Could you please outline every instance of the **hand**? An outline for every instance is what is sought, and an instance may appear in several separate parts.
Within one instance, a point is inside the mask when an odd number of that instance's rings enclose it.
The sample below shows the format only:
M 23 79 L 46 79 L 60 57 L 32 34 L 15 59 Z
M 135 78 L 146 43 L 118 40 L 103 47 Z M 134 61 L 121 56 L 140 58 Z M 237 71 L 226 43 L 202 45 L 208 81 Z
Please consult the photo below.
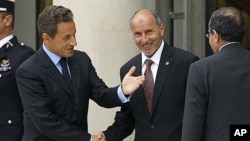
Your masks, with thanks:
M 144 82 L 145 78 L 145 76 L 139 76 L 135 77 L 131 75 L 135 72 L 136 68 L 134 65 L 133 67 L 131 67 L 128 73 L 127 73 L 122 81 L 122 90 L 125 95 L 127 95 L 132 94 L 135 90 L 139 88 L 140 85 Z
M 105 136 L 103 132 L 101 132 L 96 135 L 92 135 L 92 141 L 106 141 Z

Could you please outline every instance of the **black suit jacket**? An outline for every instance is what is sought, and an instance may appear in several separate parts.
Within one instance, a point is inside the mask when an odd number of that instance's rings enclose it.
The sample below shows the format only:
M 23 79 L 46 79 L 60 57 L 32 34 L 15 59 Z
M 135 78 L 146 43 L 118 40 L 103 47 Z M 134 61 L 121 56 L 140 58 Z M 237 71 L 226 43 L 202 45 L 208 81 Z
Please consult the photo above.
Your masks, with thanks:
M 249 113 L 250 105 L 250 52 L 237 43 L 224 46 L 218 53 L 198 61 L 191 65 L 188 78 L 186 99 L 183 129 L 183 141 L 229 141 L 230 133 L 230 124 L 250 124 L 250 111 Z
M 152 110 L 152 115 L 148 112 L 143 91 L 141 87 L 133 93 L 129 103 L 123 106 L 120 111 L 116 113 L 115 122 L 104 132 L 108 141 L 119 141 L 123 139 L 132 133 L 133 129 L 135 129 L 135 141 L 157 141 L 161 140 L 168 141 L 180 141 L 181 139 L 182 116 L 183 116 L 184 103 L 186 86 L 186 80 L 188 72 L 189 65 L 193 62 L 199 59 L 190 53 L 174 47 L 170 47 L 165 42 L 164 48 L 162 52 L 160 62 L 157 73 L 154 90 Z M 130 67 L 135 65 L 137 69 L 136 70 L 135 75 L 137 76 L 141 75 L 141 69 L 142 65 L 141 54 L 138 54 L 124 65 L 121 69 L 121 80 L 124 76 L 126 71 L 128 71 Z
M 16 37 L 14 37 L 6 44 L 0 48 L 0 66 L 1 68 L 5 66 L 11 67 L 12 68 L 6 71 L 0 71 L 0 140 L 7 141 L 20 141 L 22 137 L 23 133 L 23 110 L 19 94 L 18 89 L 16 84 L 15 73 L 20 64 L 34 53 L 34 50 L 29 47 L 19 43 Z
M 23 141 L 90 141 L 90 134 L 87 133 L 87 116 L 89 104 L 89 99 L 92 99 L 100 105 L 106 107 L 113 107 L 121 104 L 117 94 L 117 87 L 108 89 L 104 82 L 98 76 L 89 58 L 86 53 L 78 51 L 74 51 L 74 55 L 68 59 L 72 80 L 74 92 L 72 93 L 66 82 L 64 81 L 62 76 L 58 70 L 41 47 L 35 54 L 21 65 L 16 74 L 17 82 L 24 108 L 24 125 L 25 129 Z

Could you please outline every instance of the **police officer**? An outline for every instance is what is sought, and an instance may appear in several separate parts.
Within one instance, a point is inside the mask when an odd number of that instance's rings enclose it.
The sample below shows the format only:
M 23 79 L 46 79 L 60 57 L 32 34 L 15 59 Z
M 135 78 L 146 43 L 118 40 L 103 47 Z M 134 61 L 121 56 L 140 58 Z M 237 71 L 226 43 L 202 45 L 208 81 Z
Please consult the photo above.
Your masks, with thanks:
M 33 49 L 27 46 L 22 43 L 20 44 L 17 39 L 13 34 L 14 21 L 14 17 L 15 1 L 13 0 L 0 0 L 0 141 L 21 141 L 22 136 L 23 132 L 23 111 L 21 102 L 16 83 L 15 76 L 15 72 L 20 64 L 34 53 Z

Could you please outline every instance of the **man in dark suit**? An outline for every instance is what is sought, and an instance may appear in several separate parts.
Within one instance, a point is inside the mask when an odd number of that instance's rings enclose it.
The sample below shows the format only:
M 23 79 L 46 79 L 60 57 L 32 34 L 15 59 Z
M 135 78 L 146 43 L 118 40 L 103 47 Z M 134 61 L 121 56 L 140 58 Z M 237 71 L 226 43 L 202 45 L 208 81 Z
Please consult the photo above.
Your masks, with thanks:
M 184 117 L 183 126 L 182 141 L 229 141 L 230 133 L 230 125 L 234 124 L 238 125 L 250 124 L 250 86 L 249 88 L 250 80 L 250 52 L 242 47 L 240 43 L 245 33 L 246 26 L 240 11 L 232 7 L 224 7 L 214 11 L 208 24 L 208 32 L 207 36 L 209 39 L 210 46 L 215 54 L 200 60 L 192 64 L 190 67 L 188 78 L 186 95 Z
M 84 52 L 74 50 L 74 48 L 77 44 L 75 35 L 76 31 L 75 24 L 73 18 L 73 14 L 70 9 L 60 6 L 49 6 L 42 11 L 39 15 L 37 23 L 39 33 L 42 37 L 43 41 L 42 47 L 31 57 L 20 66 L 16 73 L 17 82 L 24 108 L 24 125 L 25 129 L 23 139 L 23 141 L 97 141 L 97 136 L 91 136 L 88 132 L 87 116 L 89 104 L 89 99 L 91 99 L 100 105 L 107 108 L 121 105 L 126 96 L 122 94 L 131 94 L 135 89 L 137 89 L 144 79 L 144 76 L 134 77 L 131 76 L 135 68 L 133 67 L 129 72 L 127 76 L 122 83 L 122 87 L 118 86 L 113 88 L 108 88 L 103 81 L 99 78 L 91 61 L 87 54 Z M 64 66 L 61 60 L 66 61 Z
M 23 110 L 18 90 L 16 83 L 15 74 L 16 70 L 20 64 L 34 53 L 33 49 L 27 46 L 22 43 L 20 44 L 17 39 L 13 34 L 14 20 L 15 2 L 10 0 L 0 0 L 0 141 L 20 141 L 22 137 L 23 133 Z
M 133 33 L 134 40 L 137 46 L 142 52 L 134 57 L 122 66 L 120 71 L 121 79 L 124 78 L 126 71 L 128 71 L 131 66 L 136 66 L 137 70 L 135 71 L 135 75 L 139 76 L 145 73 L 146 67 L 145 61 L 150 58 L 153 62 L 151 66 L 151 70 L 153 75 L 153 81 L 154 85 L 150 91 L 153 91 L 151 102 L 146 97 L 145 93 L 149 94 L 145 90 L 150 87 L 149 85 L 141 87 L 132 94 L 130 98 L 130 102 L 122 106 L 121 110 L 116 113 L 115 122 L 104 132 L 105 138 L 109 141 L 120 141 L 132 133 L 135 128 L 135 141 L 180 141 L 181 139 L 182 118 L 184 107 L 184 102 L 186 86 L 186 81 L 189 65 L 200 58 L 188 52 L 168 45 L 167 43 L 163 41 L 164 27 L 160 18 L 155 11 L 148 9 L 143 9 L 136 12 L 131 19 L 131 29 Z M 148 81 L 146 76 L 144 83 Z

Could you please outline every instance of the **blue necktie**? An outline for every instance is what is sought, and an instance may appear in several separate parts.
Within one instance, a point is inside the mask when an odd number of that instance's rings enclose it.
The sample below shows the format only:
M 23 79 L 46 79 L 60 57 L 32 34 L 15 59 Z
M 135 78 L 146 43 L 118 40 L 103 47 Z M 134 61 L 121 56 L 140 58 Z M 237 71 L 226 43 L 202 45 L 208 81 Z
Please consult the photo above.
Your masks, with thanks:
M 63 77 L 69 86 L 71 90 L 73 90 L 72 81 L 71 80 L 67 66 L 67 59 L 63 57 L 60 59 L 60 63 L 62 67 L 62 73 Z

